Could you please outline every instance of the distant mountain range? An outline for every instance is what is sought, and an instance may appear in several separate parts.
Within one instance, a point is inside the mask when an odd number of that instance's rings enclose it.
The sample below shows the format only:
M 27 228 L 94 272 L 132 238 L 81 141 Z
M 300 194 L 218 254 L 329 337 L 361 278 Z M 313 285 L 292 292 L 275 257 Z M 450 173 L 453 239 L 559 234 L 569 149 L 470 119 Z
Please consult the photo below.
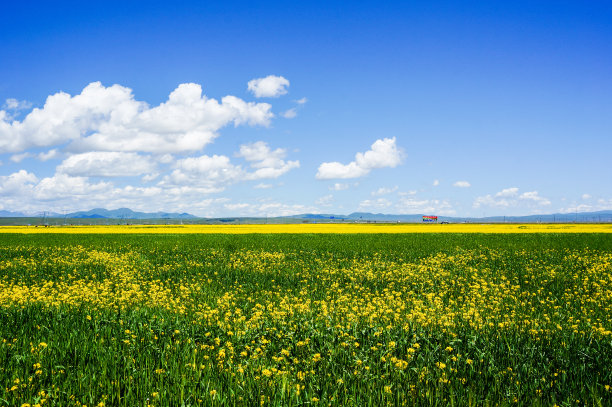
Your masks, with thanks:
M 612 210 L 605 211 L 566 213 L 544 214 L 536 215 L 514 216 L 469 217 L 438 216 L 438 222 L 446 222 L 459 223 L 463 222 L 486 223 L 495 223 L 502 222 L 519 223 L 523 222 L 527 223 L 540 222 L 548 223 L 559 222 L 572 222 L 576 221 L 585 222 L 612 222 Z M 407 222 L 409 223 L 422 222 L 423 216 L 431 214 L 402 214 L 398 215 L 390 214 L 359 212 L 355 212 L 348 215 L 326 214 L 305 214 L 290 216 L 287 218 L 301 219 L 315 221 L 336 221 L 340 220 L 353 221 L 399 222 Z
M 34 215 L 30 215 L 18 212 L 0 211 L 0 217 L 35 217 L 62 218 L 80 219 L 84 218 L 93 219 L 179 219 L 194 219 L 198 217 L 187 213 L 180 213 L 158 212 L 151 213 L 134 211 L 128 208 L 122 208 L 111 210 L 100 208 L 96 208 L 88 211 L 82 211 L 63 214 L 52 212 L 41 213 Z
M 203 219 L 188 213 L 156 212 L 151 213 L 134 211 L 128 208 L 122 208 L 111 210 L 99 208 L 86 211 L 81 211 L 64 214 L 53 212 L 30 214 L 0 210 L 0 217 L 6 217 L 15 218 L 24 217 L 84 219 L 132 219 L 136 220 L 151 219 Z M 466 217 L 438 216 L 438 222 L 444 222 L 459 223 L 463 222 L 486 223 L 493 223 L 504 222 L 519 223 L 523 222 L 527 223 L 540 222 L 548 223 L 557 222 L 612 222 L 612 210 L 604 211 L 516 216 Z M 337 222 L 341 221 L 358 222 L 400 222 L 415 223 L 422 222 L 422 217 L 426 214 L 399 214 L 401 215 L 361 212 L 355 212 L 347 215 L 331 214 L 302 214 L 275 218 L 281 220 L 287 220 L 315 222 Z M 226 222 L 230 222 L 242 219 L 254 220 L 265 219 L 264 217 L 226 217 L 222 218 L 214 218 Z

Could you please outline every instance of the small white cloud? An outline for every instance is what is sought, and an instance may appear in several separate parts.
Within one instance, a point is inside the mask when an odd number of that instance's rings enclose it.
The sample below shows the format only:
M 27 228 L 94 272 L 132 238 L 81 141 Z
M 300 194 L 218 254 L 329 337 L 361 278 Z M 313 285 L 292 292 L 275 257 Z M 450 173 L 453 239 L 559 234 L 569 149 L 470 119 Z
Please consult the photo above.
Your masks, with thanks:
M 398 192 L 398 195 L 402 197 L 411 196 L 413 196 L 417 194 L 417 191 L 415 190 L 408 190 L 410 191 L 406 191 Z
M 240 150 L 237 156 L 243 158 L 248 161 L 251 167 L 256 169 L 255 172 L 247 174 L 246 177 L 251 180 L 266 178 L 276 178 L 294 168 L 298 168 L 300 165 L 299 161 L 285 161 L 286 151 L 285 149 L 278 148 L 272 151 L 266 142 L 259 141 L 254 143 L 241 145 Z
M 252 188 L 259 189 L 268 189 L 273 187 L 273 184 L 260 183 L 256 185 Z
M 315 201 L 315 204 L 321 206 L 331 206 L 331 204 L 333 201 L 333 195 L 329 194 L 322 197 L 321 197 Z
M 485 206 L 499 208 L 505 208 L 518 207 L 522 205 L 533 206 L 534 204 L 538 206 L 546 206 L 551 204 L 550 200 L 540 196 L 537 191 L 526 192 L 519 195 L 519 189 L 515 187 L 504 189 L 493 195 L 489 194 L 478 197 L 474 200 L 473 207 L 478 208 Z
M 383 210 L 390 207 L 392 204 L 388 199 L 384 198 L 377 198 L 379 199 L 371 200 L 366 200 L 362 201 L 359 205 L 359 210 Z
M 271 97 L 275 98 L 288 93 L 288 88 L 290 84 L 289 80 L 281 76 L 270 75 L 264 78 L 257 78 L 249 81 L 247 85 L 249 91 L 253 93 L 255 97 L 259 98 L 264 97 Z
M 303 105 L 307 103 L 308 99 L 305 97 L 302 98 L 294 101 L 299 105 Z
M 456 212 L 448 201 L 435 199 L 427 200 L 419 200 L 412 198 L 404 198 L 399 200 L 395 207 L 398 213 L 407 214 L 420 214 L 443 215 L 448 215 L 448 216 L 456 214 Z
M 281 116 L 287 119 L 291 119 L 296 117 L 297 115 L 297 111 L 295 108 L 291 108 L 285 111 L 286 112 L 281 113 Z
M 589 194 L 586 193 L 582 195 L 582 199 L 585 200 L 591 199 L 593 197 Z
M 29 109 L 33 106 L 30 102 L 24 101 L 19 101 L 19 100 L 12 98 L 8 98 L 10 99 L 6 99 L 4 106 L 7 110 L 11 110 L 16 111 Z
M 328 188 L 331 190 L 336 191 L 346 190 L 350 187 L 349 184 L 341 183 L 336 183 Z
M 518 195 L 518 191 L 519 189 L 515 187 L 510 187 L 512 188 L 507 188 L 495 194 L 496 197 L 514 197 Z
M 33 154 L 29 153 L 30 152 L 26 152 L 24 153 L 11 155 L 10 160 L 16 163 L 18 163 L 22 161 L 27 158 L 33 157 Z
M 588 212 L 610 210 L 612 210 L 612 199 L 603 199 L 599 198 L 596 203 L 588 204 L 585 203 L 563 208 L 559 212 L 563 213 Z
M 57 149 L 52 149 L 46 152 L 42 152 L 37 155 L 37 158 L 41 161 L 46 161 L 57 158 L 61 155 Z
M 154 180 L 158 178 L 160 174 L 158 173 L 150 173 L 152 174 L 147 174 L 142 177 L 142 181 L 145 182 L 149 182 Z
M 390 194 L 397 191 L 399 188 L 398 186 L 394 186 L 394 187 L 387 188 L 383 187 L 380 188 L 375 191 L 372 191 L 371 194 L 373 196 L 378 196 Z
M 432 184 L 434 187 L 439 186 L 440 183 L 438 179 L 435 179 Z
M 467 181 L 458 181 L 453 184 L 454 187 L 465 188 L 467 188 L 471 186 L 471 184 Z
M 546 206 L 551 204 L 551 201 L 546 198 L 539 196 L 539 195 L 538 191 L 532 191 L 530 192 L 526 192 L 520 195 L 518 199 L 530 201 L 537 203 L 539 205 L 541 205 Z
M 169 154 L 164 154 L 162 155 L 157 157 L 157 161 L 160 163 L 165 164 L 169 164 L 173 162 L 174 160 L 174 159 L 173 155 Z
M 360 177 L 366 175 L 373 169 L 388 167 L 394 168 L 401 163 L 402 159 L 401 154 L 396 145 L 396 137 L 376 140 L 371 146 L 371 149 L 363 153 L 356 153 L 355 160 L 346 165 L 338 162 L 325 162 L 320 165 L 316 177 L 318 179 L 331 179 L 338 178 L 343 179 Z

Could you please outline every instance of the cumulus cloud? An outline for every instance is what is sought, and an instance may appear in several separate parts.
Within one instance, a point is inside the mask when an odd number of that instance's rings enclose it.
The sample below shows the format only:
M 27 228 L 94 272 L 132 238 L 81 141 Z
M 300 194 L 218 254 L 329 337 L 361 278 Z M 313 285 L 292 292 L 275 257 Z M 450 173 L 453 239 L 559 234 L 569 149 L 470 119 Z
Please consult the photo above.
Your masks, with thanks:
M 497 208 L 508 208 L 520 206 L 521 204 L 541 206 L 546 206 L 551 204 L 550 200 L 539 195 L 538 191 L 525 192 L 519 195 L 519 188 L 515 187 L 511 187 L 502 190 L 492 195 L 490 194 L 478 197 L 474 200 L 473 207 L 478 208 L 485 206 Z
M 303 105 L 307 103 L 308 101 L 309 100 L 305 97 L 302 98 L 294 101 L 299 105 Z
M 32 173 L 30 173 L 25 170 L 21 170 L 6 176 L 0 176 L 0 196 L 5 196 L 13 194 L 20 195 L 24 192 L 30 191 L 34 184 L 38 182 L 38 178 Z
M 582 195 L 582 199 L 585 200 L 587 200 L 591 198 L 592 196 L 589 194 L 586 193 Z
M 10 160 L 16 163 L 20 163 L 22 161 L 27 158 L 33 157 L 33 154 L 29 153 L 30 152 L 26 152 L 24 153 L 11 155 Z
M 440 183 L 438 179 L 435 179 L 432 184 L 434 187 L 439 186 Z
M 234 216 L 288 216 L 306 213 L 317 213 L 317 208 L 316 207 L 297 204 L 288 204 L 277 202 L 266 202 L 242 203 L 227 203 L 223 206 L 230 211 L 229 215 Z
M 260 141 L 254 143 L 241 145 L 240 150 L 237 156 L 245 159 L 255 171 L 246 175 L 246 179 L 276 178 L 294 168 L 298 168 L 300 165 L 299 161 L 285 161 L 286 149 L 277 148 L 276 150 L 271 150 L 267 143 Z
M 269 189 L 273 187 L 274 186 L 273 184 L 259 183 L 252 188 L 257 189 Z
M 512 188 L 507 188 L 495 194 L 495 197 L 514 197 L 518 195 L 518 190 L 520 190 L 516 187 L 510 187 Z
M 42 108 L 35 108 L 21 121 L 11 119 L 4 110 L 0 111 L 0 152 L 19 152 L 34 147 L 60 146 L 68 143 L 67 149 L 74 152 L 103 151 L 170 153 L 194 152 L 200 150 L 218 136 L 218 131 L 229 124 L 240 125 L 257 125 L 268 126 L 273 116 L 270 104 L 247 102 L 234 96 L 225 96 L 220 101 L 204 96 L 200 84 L 191 83 L 181 84 L 169 96 L 167 101 L 155 107 L 134 99 L 131 89 L 118 85 L 106 87 L 99 82 L 93 82 L 84 88 L 80 94 L 74 96 L 61 92 L 49 96 Z
M 467 188 L 471 186 L 471 184 L 467 181 L 457 181 L 452 185 L 455 187 L 463 188 Z
M 331 190 L 338 191 L 344 190 L 347 190 L 350 186 L 349 184 L 343 183 L 336 183 L 328 188 Z
M 381 198 L 373 200 L 368 199 L 360 202 L 359 206 L 359 210 L 384 210 L 388 208 L 392 205 L 392 202 L 385 198 Z
M 331 206 L 332 203 L 334 198 L 333 195 L 329 194 L 322 197 L 318 198 L 315 202 L 316 205 L 323 206 Z
M 46 152 L 42 152 L 37 155 L 37 158 L 41 161 L 47 161 L 49 160 L 58 158 L 60 155 L 59 151 L 56 149 L 52 149 Z
M 551 204 L 550 200 L 539 195 L 538 191 L 532 191 L 530 192 L 526 192 L 520 195 L 519 198 L 521 200 L 530 201 L 535 203 L 539 205 L 546 206 Z
M 250 80 L 247 85 L 249 91 L 257 98 L 266 97 L 270 97 L 274 98 L 288 93 L 288 88 L 290 84 L 289 80 L 281 76 L 270 75 L 263 78 L 258 78 Z
M 190 157 L 179 160 L 175 163 L 175 169 L 168 175 L 164 177 L 160 184 L 164 186 L 193 186 L 202 188 L 204 193 L 220 192 L 228 185 L 234 183 L 243 178 L 244 172 L 242 168 L 231 163 L 229 157 L 221 155 L 203 155 L 198 157 Z
M 330 179 L 339 178 L 343 179 L 360 177 L 366 175 L 373 169 L 388 167 L 395 167 L 400 164 L 402 159 L 401 154 L 396 145 L 396 138 L 386 138 L 377 140 L 371 145 L 371 149 L 363 153 L 356 153 L 355 160 L 346 165 L 338 162 L 325 162 L 320 165 L 316 177 L 318 179 Z
M 560 210 L 561 213 L 587 212 L 608 210 L 612 210 L 612 199 L 607 199 L 599 198 L 596 202 L 587 204 L 586 203 L 578 204 L 569 207 L 565 207 Z
M 89 152 L 80 154 L 73 155 L 64 160 L 57 168 L 57 172 L 75 176 L 119 177 L 120 176 L 136 176 L 149 173 L 153 173 L 156 169 L 155 163 L 147 156 L 143 156 L 135 153 L 115 152 Z
M 412 198 L 401 198 L 395 206 L 398 212 L 404 214 L 427 214 L 444 215 L 448 216 L 457 214 L 451 203 L 446 200 L 430 199 L 426 199 L 420 200 Z
M 397 191 L 400 188 L 397 186 L 393 186 L 395 187 L 382 187 L 376 190 L 377 191 L 372 191 L 371 194 L 373 196 L 378 196 L 390 194 Z
M 286 112 L 281 113 L 281 116 L 287 119 L 291 119 L 296 117 L 297 115 L 297 111 L 295 108 L 291 108 L 285 111 Z
M 292 169 L 299 167 L 299 161 L 285 161 L 286 150 L 281 148 L 273 150 L 265 142 L 259 141 L 254 143 L 241 145 L 239 152 L 235 155 L 244 159 L 254 171 L 250 171 L 239 165 L 233 164 L 228 156 L 220 155 L 205 155 L 177 160 L 171 173 L 163 178 L 160 184 L 178 186 L 198 186 L 208 193 L 219 192 L 229 185 L 243 181 L 277 178 Z
M 33 105 L 29 102 L 25 101 L 20 101 L 16 99 L 12 98 L 8 99 L 7 98 L 3 107 L 8 110 L 17 111 L 30 109 Z

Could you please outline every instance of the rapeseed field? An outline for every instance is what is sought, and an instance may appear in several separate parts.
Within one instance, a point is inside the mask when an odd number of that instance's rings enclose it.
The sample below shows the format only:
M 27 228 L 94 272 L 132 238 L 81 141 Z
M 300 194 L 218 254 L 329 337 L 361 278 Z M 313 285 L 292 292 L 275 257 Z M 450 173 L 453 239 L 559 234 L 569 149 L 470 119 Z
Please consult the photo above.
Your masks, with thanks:
M 335 234 L 279 232 L 281 226 L 261 227 L 256 234 L 176 233 L 172 228 L 152 233 L 6 233 L 0 234 L 0 405 L 15 406 L 68 405 L 72 406 L 355 405 L 612 405 L 612 234 L 588 233 L 577 224 L 572 234 L 563 229 L 540 233 L 495 232 L 435 233 L 447 225 L 438 225 L 435 232 L 390 234 L 379 226 Z

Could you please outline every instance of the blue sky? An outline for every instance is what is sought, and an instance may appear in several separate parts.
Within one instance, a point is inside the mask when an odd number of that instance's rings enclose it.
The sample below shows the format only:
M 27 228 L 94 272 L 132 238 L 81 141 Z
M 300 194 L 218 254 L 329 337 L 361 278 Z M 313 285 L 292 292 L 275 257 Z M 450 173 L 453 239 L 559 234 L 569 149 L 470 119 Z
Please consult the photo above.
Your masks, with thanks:
M 612 8 L 608 2 L 431 2 L 326 2 L 285 3 L 222 2 L 218 4 L 153 2 L 15 2 L 3 6 L 0 22 L 0 209 L 25 212 L 86 210 L 97 207 L 190 212 L 200 216 L 279 215 L 309 212 L 346 213 L 358 211 L 469 216 L 507 215 L 612 209 L 611 167 L 612 135 Z

